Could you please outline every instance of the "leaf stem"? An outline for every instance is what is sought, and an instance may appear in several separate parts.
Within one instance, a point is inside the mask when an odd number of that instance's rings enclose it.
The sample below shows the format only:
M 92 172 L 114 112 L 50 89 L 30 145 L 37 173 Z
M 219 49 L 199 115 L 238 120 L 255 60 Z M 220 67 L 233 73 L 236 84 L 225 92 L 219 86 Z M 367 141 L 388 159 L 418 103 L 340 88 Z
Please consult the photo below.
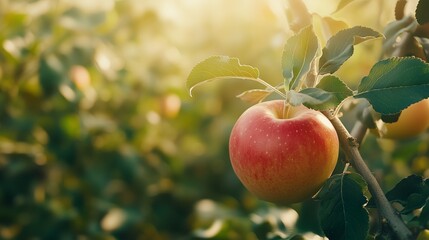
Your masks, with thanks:
M 345 165 L 345 166 L 343 170 L 343 174 L 342 172 L 343 175 L 347 172 L 350 165 L 350 164 L 348 161 Z
M 265 81 L 259 78 L 246 78 L 244 79 L 251 80 L 255 81 L 263 85 L 272 90 L 279 95 L 285 99 L 288 97 L 282 92 L 275 87 L 271 85 Z
M 273 86 L 265 81 L 259 78 L 246 77 L 228 76 L 224 76 L 220 77 L 215 77 L 195 84 L 189 88 L 189 92 L 191 97 L 192 97 L 192 92 L 194 88 L 206 82 L 215 80 L 230 79 L 238 79 L 255 81 L 263 85 L 269 89 L 276 93 L 285 99 L 287 98 L 286 94 L 285 94 L 278 89 L 278 88 Z
M 344 99 L 344 100 L 340 102 L 338 106 L 334 109 L 334 113 L 333 114 L 334 116 L 338 116 L 339 113 L 344 104 L 348 101 L 347 100 L 351 99 L 352 96 L 350 96 Z
M 354 138 L 348 131 L 338 117 L 327 111 L 321 112 L 330 120 L 337 132 L 342 149 L 348 158 L 353 168 L 364 178 L 368 185 L 369 190 L 376 202 L 377 207 L 382 215 L 387 221 L 387 222 L 399 240 L 412 240 L 412 235 L 410 231 L 396 213 L 388 201 L 377 181 L 364 161 L 358 149 L 359 145 L 358 139 Z M 367 127 L 361 123 L 360 127 L 353 132 L 367 132 Z

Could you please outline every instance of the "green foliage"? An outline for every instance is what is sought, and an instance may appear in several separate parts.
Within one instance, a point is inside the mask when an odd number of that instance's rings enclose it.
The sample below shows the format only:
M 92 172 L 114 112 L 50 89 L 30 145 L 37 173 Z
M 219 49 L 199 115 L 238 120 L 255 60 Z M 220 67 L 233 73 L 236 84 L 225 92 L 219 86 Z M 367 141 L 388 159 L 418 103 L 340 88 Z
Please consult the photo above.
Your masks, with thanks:
M 321 218 L 321 224 L 324 232 L 329 239 L 366 239 L 369 228 L 369 216 L 367 210 L 363 207 L 367 202 L 364 192 L 367 187 L 366 183 L 359 174 L 352 173 L 351 173 L 333 175 L 324 185 L 316 197 L 321 203 L 319 210 L 319 214 Z
M 348 97 L 352 96 L 353 94 L 352 90 L 343 82 L 338 78 L 334 76 L 330 75 L 322 78 L 315 88 L 306 88 L 300 91 L 302 98 L 307 100 L 302 100 L 305 106 L 313 109 L 320 110 L 325 110 L 334 109 L 344 101 Z M 311 97 L 313 99 L 307 99 Z
M 414 103 L 429 97 L 429 65 L 417 58 L 395 58 L 391 59 L 383 60 L 373 66 L 369 75 L 363 78 L 358 89 L 358 93 L 354 96 L 357 98 L 366 98 L 371 104 L 377 112 L 387 115 L 397 113 Z
M 427 228 L 429 225 L 429 215 L 428 211 L 429 195 L 429 180 L 417 175 L 410 175 L 402 180 L 394 186 L 391 190 L 387 191 L 386 196 L 389 201 L 397 204 L 397 211 L 402 215 L 404 219 L 408 219 L 408 224 L 414 228 L 420 230 Z M 375 207 L 374 199 L 370 199 L 368 203 L 368 207 Z
M 420 176 L 412 175 L 402 180 L 392 189 L 386 193 L 386 196 L 389 201 L 396 202 L 400 203 L 404 208 L 401 211 L 402 214 L 408 214 L 415 210 L 423 207 L 429 197 L 429 180 L 425 180 Z
M 332 73 L 336 72 L 345 61 L 351 57 L 354 51 L 354 47 L 353 46 L 360 43 L 370 39 L 381 37 L 382 35 L 376 31 L 372 29 L 365 27 L 360 26 L 356 26 L 348 29 L 343 30 L 338 33 L 328 40 L 327 45 L 323 48 L 323 52 L 321 57 L 319 61 L 319 74 L 323 74 Z
M 64 78 L 63 74 L 65 71 L 59 59 L 52 55 L 50 56 L 42 56 L 39 63 L 39 78 L 40 84 L 45 95 L 50 96 L 57 92 L 60 85 L 63 82 Z
M 305 203 L 285 207 L 275 206 L 259 201 L 242 188 L 229 165 L 227 148 L 229 132 L 236 118 L 246 107 L 232 100 L 239 87 L 247 88 L 255 81 L 264 87 L 245 91 L 238 97 L 253 104 L 275 95 L 320 110 L 339 108 L 353 92 L 341 80 L 348 82 L 348 72 L 341 76 L 338 70 L 353 53 L 364 50 L 387 57 L 396 52 L 397 40 L 407 34 L 415 34 L 421 53 L 428 58 L 429 46 L 424 25 L 419 26 L 414 18 L 403 17 L 387 26 L 384 32 L 386 39 L 382 52 L 367 45 L 354 49 L 354 45 L 364 40 L 380 37 L 379 27 L 387 13 L 368 15 L 374 22 L 371 28 L 355 27 L 336 34 L 328 43 L 321 58 L 315 28 L 310 26 L 318 13 L 310 12 L 301 0 L 290 1 L 287 11 L 291 30 L 298 34 L 290 38 L 277 8 L 262 1 L 194 1 L 192 7 L 180 1 L 96 1 L 0 0 L 0 146 L 0 239 L 232 239 L 308 239 L 323 234 L 315 212 L 320 212 L 326 234 L 349 234 L 352 225 L 357 238 L 366 232 L 364 184 L 356 174 L 335 175 L 323 192 L 319 203 Z M 429 149 L 427 134 L 409 141 L 386 143 L 369 136 L 360 149 L 386 189 L 394 188 L 388 193 L 389 199 L 401 205 L 398 210 L 415 233 L 429 227 L 429 206 L 427 198 L 427 180 L 414 175 L 394 185 L 411 172 L 427 177 Z M 414 86 L 420 75 L 424 88 L 427 84 L 427 64 L 413 58 L 397 58 L 379 62 L 362 82 L 355 96 L 368 98 L 380 112 L 401 111 L 404 101 L 408 103 L 425 97 L 428 89 Z M 376 9 L 368 2 L 354 0 L 356 9 L 345 8 L 352 0 L 339 1 L 333 17 L 321 16 L 325 37 L 331 37 L 331 33 L 362 20 L 357 11 Z M 187 83 L 191 93 L 195 86 L 211 80 L 230 79 L 243 80 L 220 89 L 215 84 L 202 91 L 198 99 L 190 99 L 182 83 L 191 70 Z M 402 86 L 397 95 L 408 95 L 406 100 L 390 100 L 384 106 L 379 98 L 400 82 Z M 427 22 L 427 1 L 420 1 L 415 15 L 419 24 Z M 237 57 L 215 56 L 190 69 L 200 58 L 214 53 L 239 57 L 241 61 L 259 67 L 241 64 Z M 351 126 L 355 122 L 354 110 L 360 107 L 352 105 L 352 110 L 342 119 Z M 377 74 L 391 68 L 394 82 L 381 77 L 375 81 Z M 350 223 L 343 220 L 352 213 L 357 215 Z M 383 0 L 379 3 L 388 9 L 392 1 Z M 375 235 L 379 226 L 371 226 L 371 235 Z M 340 213 L 333 203 L 343 206 L 344 212 Z M 338 214 L 339 218 L 327 219 L 330 214 Z M 344 190 L 342 195 L 334 194 L 335 189 Z M 383 85 L 379 95 L 374 86 Z M 356 66 L 357 71 L 364 72 L 364 67 Z M 342 172 L 341 162 L 335 172 Z M 413 67 L 408 73 L 402 69 Z M 296 89 L 286 93 L 287 88 Z
M 370 28 L 358 26 L 343 30 L 332 36 L 323 50 L 320 59 L 317 58 L 318 47 L 317 38 L 311 26 L 306 26 L 300 30 L 286 42 L 283 53 L 282 62 L 284 85 L 280 84 L 274 86 L 259 78 L 259 75 L 249 76 L 245 74 L 250 66 L 239 64 L 238 60 L 222 65 L 228 61 L 220 61 L 218 57 L 212 57 L 202 62 L 207 64 L 198 64 L 192 71 L 188 79 L 188 86 L 191 90 L 194 86 L 211 80 L 227 78 L 240 78 L 256 81 L 264 85 L 266 89 L 254 89 L 246 91 L 237 96 L 246 102 L 255 103 L 262 101 L 274 92 L 290 104 L 295 106 L 302 104 L 310 108 L 321 110 L 337 109 L 347 97 L 366 98 L 376 111 L 381 113 L 383 121 L 396 121 L 400 111 L 412 104 L 428 97 L 427 78 L 428 64 L 417 58 L 410 57 L 381 60 L 374 65 L 368 75 L 362 79 L 357 91 L 353 92 L 347 85 L 336 76 L 332 75 L 351 57 L 354 51 L 354 45 L 370 39 L 381 37 L 380 33 Z M 366 193 L 366 183 L 360 176 L 354 173 L 335 175 L 326 182 L 316 199 L 320 200 L 319 214 L 323 231 L 331 239 L 365 239 L 369 236 L 369 214 L 365 208 L 367 202 Z M 392 41 L 403 33 L 410 31 L 415 28 L 415 22 L 409 18 L 404 18 L 389 25 L 385 32 L 387 36 L 382 55 L 389 55 L 396 51 L 396 46 Z M 407 202 L 402 210 L 402 214 L 408 214 L 417 209 L 424 207 L 427 197 L 417 193 L 413 193 L 407 197 Z M 264 240 L 269 232 L 275 239 L 285 239 L 289 235 L 275 234 L 279 231 L 263 223 L 254 229 L 259 232 L 258 236 Z M 423 208 L 425 214 L 418 218 L 419 225 L 426 224 L 427 209 Z M 311 70 L 318 66 L 319 70 L 318 74 Z M 302 25 L 306 19 L 299 19 Z M 367 206 L 373 206 L 372 200 Z M 218 70 L 221 65 L 222 72 Z M 189 79 L 197 79 L 190 82 Z M 381 232 L 380 237 L 385 235 Z M 201 72 L 205 74 L 195 74 Z M 317 83 L 313 88 L 313 83 Z
M 429 197 L 426 201 L 418 219 L 419 219 L 419 221 L 420 225 L 427 229 L 428 227 L 429 229 Z
M 326 92 L 327 91 L 320 90 L 316 88 L 312 88 L 307 90 L 303 93 L 301 92 L 297 92 L 293 90 L 288 91 L 288 102 L 293 106 L 298 106 L 303 104 L 307 106 L 312 106 L 310 107 L 317 108 L 318 106 L 322 106 L 321 108 L 330 100 L 332 96 L 331 94 Z
M 49 0 L 33 1 L 13 1 L 0 1 L 0 122 L 0 239 L 151 239 L 156 240 L 190 238 L 197 229 L 203 229 L 218 219 L 225 223 L 221 238 L 233 235 L 255 240 L 247 215 L 256 209 L 268 207 L 243 191 L 228 164 L 228 155 L 224 150 L 228 140 L 228 132 L 233 123 L 228 117 L 218 118 L 220 110 L 234 114 L 240 106 L 225 103 L 233 93 L 224 92 L 206 92 L 204 98 L 197 101 L 190 100 L 183 84 L 189 69 L 185 67 L 196 60 L 189 49 L 182 57 L 178 49 L 183 43 L 177 38 L 181 33 L 165 19 L 165 9 L 148 1 L 89 1 L 53 2 Z M 212 208 L 198 208 L 208 198 L 217 204 Z M 184 24 L 178 15 L 173 17 L 175 24 Z M 204 50 L 193 47 L 198 52 Z
M 302 29 L 299 33 L 288 39 L 284 48 L 282 60 L 283 75 L 285 79 L 285 87 L 288 89 L 296 89 L 301 82 L 303 77 L 310 71 L 311 64 L 316 56 L 319 46 L 318 39 L 314 33 L 311 25 L 307 27 Z

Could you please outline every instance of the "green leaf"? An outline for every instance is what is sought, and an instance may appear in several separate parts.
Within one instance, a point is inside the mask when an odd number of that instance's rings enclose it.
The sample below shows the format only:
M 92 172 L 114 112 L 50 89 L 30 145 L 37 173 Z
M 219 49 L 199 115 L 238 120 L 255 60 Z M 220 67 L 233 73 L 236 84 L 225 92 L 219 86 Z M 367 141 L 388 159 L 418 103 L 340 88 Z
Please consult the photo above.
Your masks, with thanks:
M 401 112 L 399 113 L 385 115 L 381 115 L 381 120 L 386 123 L 393 123 L 398 121 L 401 114 Z
M 415 175 L 411 175 L 406 178 L 402 179 L 399 183 L 395 185 L 393 189 L 386 193 L 386 196 L 389 201 L 393 201 L 401 203 L 403 205 L 407 203 L 407 199 L 411 194 L 420 192 L 421 187 L 423 183 L 423 178 L 420 176 Z
M 349 28 L 341 31 L 328 40 L 327 44 L 325 48 L 323 48 L 323 52 L 322 56 L 319 61 L 319 73 L 322 74 L 333 73 L 338 70 L 343 63 L 352 56 L 354 50 L 353 46 L 367 40 L 375 38 L 382 37 L 380 33 L 372 29 L 365 27 L 359 26 Z
M 369 75 L 363 78 L 358 88 L 358 93 L 354 96 L 357 98 L 366 98 L 377 112 L 385 115 L 389 115 L 397 113 L 401 111 L 410 105 L 429 97 L 429 65 L 418 58 L 394 58 L 380 61 L 374 65 L 369 74 Z
M 315 88 L 307 88 L 303 90 L 296 94 L 293 93 L 292 105 L 296 105 L 303 104 L 308 107 L 317 110 L 326 110 L 335 108 L 346 98 L 353 95 L 352 90 L 343 82 L 338 78 L 334 76 L 330 75 L 322 78 Z
M 261 102 L 263 100 L 273 92 L 272 90 L 254 89 L 252 89 L 244 92 L 238 95 L 237 96 L 237 97 L 246 102 L 253 104 Z
M 416 16 L 416 18 L 419 24 L 422 25 L 426 23 L 429 23 L 429 14 L 428 16 L 429 8 L 429 0 L 419 0 L 416 10 L 415 14 Z
M 304 76 L 309 72 L 311 64 L 317 53 L 319 45 L 318 40 L 313 30 L 312 26 L 308 26 L 300 31 L 298 34 L 288 39 L 284 48 L 282 59 L 282 63 L 283 75 L 285 79 L 285 86 L 289 88 L 289 89 L 293 89 L 297 87 Z
M 259 70 L 256 68 L 248 65 L 244 65 L 240 64 L 239 59 L 226 56 L 213 56 L 196 65 L 192 70 L 187 80 L 187 85 L 189 89 L 190 94 L 192 97 L 192 90 L 197 86 L 206 82 L 214 80 L 235 78 L 236 79 L 252 79 L 254 80 L 259 78 Z
M 63 66 L 60 60 L 56 56 L 50 55 L 42 56 L 39 61 L 39 67 L 38 71 L 40 84 L 43 91 L 47 96 L 53 95 L 57 91 L 59 86 L 64 79 L 65 71 Z
M 422 194 L 416 193 L 412 193 L 408 198 L 404 208 L 401 211 L 402 214 L 408 214 L 415 210 L 420 208 L 423 207 L 426 201 L 427 196 L 425 196 Z
M 313 27 L 316 35 L 322 44 L 324 46 L 330 38 L 341 30 L 349 28 L 347 24 L 343 21 L 336 19 L 332 17 L 326 16 L 323 17 L 317 14 L 313 14 Z
M 363 193 L 367 186 L 366 183 L 361 176 L 355 173 L 347 173 L 345 174 L 338 174 L 333 176 L 327 180 L 316 197 L 320 201 L 319 216 L 320 214 L 322 228 L 325 234 L 329 239 L 346 240 L 365 240 L 369 229 L 369 214 L 363 206 L 367 203 L 367 200 Z
M 334 76 L 330 75 L 331 76 L 326 76 L 322 78 L 320 82 L 316 85 L 316 89 L 320 89 L 331 96 L 328 101 L 320 105 L 316 106 L 306 106 L 312 108 L 318 110 L 324 110 L 336 108 L 342 101 L 348 97 L 353 95 L 353 91 L 342 81 L 338 78 Z M 311 95 L 312 89 L 308 88 L 301 91 L 303 93 Z
M 421 176 L 411 175 L 403 179 L 397 184 L 391 190 L 386 193 L 386 197 L 389 201 L 394 202 L 400 203 L 404 207 L 401 213 L 406 215 L 416 209 L 423 207 L 429 195 L 429 182 L 427 179 L 425 182 Z M 374 204 L 373 199 L 371 199 L 368 205 L 372 207 Z
M 429 197 L 426 201 L 425 205 L 422 210 L 419 217 L 419 221 L 422 226 L 426 228 L 429 227 Z
M 293 90 L 288 91 L 287 95 L 288 97 L 288 103 L 292 105 L 293 106 L 297 106 L 303 104 L 307 106 L 317 106 L 321 105 L 330 100 L 332 96 L 328 93 L 320 89 L 314 88 L 310 88 L 314 91 L 308 94 L 299 92 L 297 92 Z

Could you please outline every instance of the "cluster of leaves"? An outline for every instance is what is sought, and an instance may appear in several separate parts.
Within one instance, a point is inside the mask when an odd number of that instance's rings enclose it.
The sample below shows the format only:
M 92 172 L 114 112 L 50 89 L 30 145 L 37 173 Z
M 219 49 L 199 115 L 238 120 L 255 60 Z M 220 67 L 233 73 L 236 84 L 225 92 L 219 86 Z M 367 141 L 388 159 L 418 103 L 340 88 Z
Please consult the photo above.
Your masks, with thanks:
M 237 96 L 247 102 L 256 103 L 262 101 L 274 93 L 278 95 L 288 103 L 294 106 L 303 104 L 310 108 L 321 111 L 338 111 L 347 98 L 366 99 L 384 121 L 394 122 L 398 119 L 400 112 L 412 104 L 429 97 L 429 68 L 428 59 L 429 21 L 424 13 L 429 11 L 426 1 L 420 1 L 417 7 L 415 17 L 404 17 L 405 1 L 398 1 L 395 11 L 397 20 L 387 26 L 384 35 L 368 27 L 356 26 L 338 31 L 327 39 L 326 45 L 322 48 L 311 21 L 311 15 L 306 10 L 301 1 L 291 1 L 293 6 L 298 10 L 291 27 L 297 33 L 285 43 L 282 60 L 282 66 L 284 82 L 274 86 L 261 79 L 257 68 L 240 64 L 238 59 L 225 56 L 213 56 L 196 65 L 190 74 L 187 83 L 191 94 L 195 86 L 209 81 L 225 79 L 237 79 L 255 81 L 265 86 L 265 89 L 251 89 Z M 331 239 L 366 239 L 369 229 L 369 214 L 365 207 L 368 202 L 365 193 L 367 187 L 365 182 L 357 173 L 342 173 L 331 177 L 315 198 L 322 204 L 319 213 L 324 234 Z M 373 66 L 368 75 L 362 78 L 358 87 L 354 92 L 334 73 L 353 55 L 355 45 L 367 40 L 385 37 L 381 54 L 383 58 Z M 408 214 L 417 209 L 423 208 L 420 214 L 407 224 L 417 226 L 417 232 L 427 227 L 427 209 L 426 204 L 428 200 L 427 181 L 418 176 L 409 176 L 386 194 L 390 201 L 400 203 L 403 207 L 400 214 Z M 350 1 L 341 1 L 338 10 L 347 5 Z M 284 238 L 278 237 L 273 239 L 291 239 L 291 237 Z M 367 206 L 374 206 L 372 202 Z
M 401 205 L 401 209 L 399 209 L 399 212 L 404 215 L 411 215 L 410 220 L 410 225 L 416 227 L 421 226 L 424 228 L 429 228 L 429 204 L 427 204 L 429 200 L 429 179 L 424 179 L 420 176 L 412 175 L 402 180 L 392 189 L 386 193 L 386 196 L 389 201 L 398 203 Z M 374 207 L 375 205 L 372 198 L 368 203 L 368 207 Z M 416 216 L 411 213 L 419 209 L 421 210 L 420 215 Z
M 243 193 L 228 164 L 228 156 L 223 150 L 227 142 L 227 133 L 232 124 L 225 118 L 214 118 L 219 108 L 226 109 L 223 96 L 213 92 L 189 107 L 187 95 L 181 84 L 188 71 L 184 67 L 192 58 L 193 51 L 181 57 L 176 47 L 170 43 L 178 37 L 186 34 L 177 32 L 158 1 L 55 1 L 11 1 L 0 1 L 0 121 L 0 239 L 176 239 L 182 237 L 192 238 L 194 230 L 210 228 L 212 219 L 220 219 L 222 228 L 220 232 L 210 233 L 199 231 L 197 237 L 236 235 L 251 239 L 254 235 L 248 222 L 242 220 L 245 214 L 266 205 Z M 196 207 L 207 198 L 212 198 L 212 208 L 199 211 Z M 182 24 L 180 14 L 174 22 Z
M 242 99 L 258 102 L 263 100 L 272 93 L 277 93 L 293 106 L 303 104 L 310 108 L 323 111 L 335 108 L 348 97 L 361 98 L 367 99 L 378 113 L 385 115 L 397 114 L 410 105 L 429 97 L 428 85 L 427 81 L 429 77 L 428 64 L 418 58 L 412 57 L 398 57 L 383 60 L 375 64 L 368 75 L 362 79 L 357 91 L 353 92 L 346 84 L 333 74 L 353 53 L 353 46 L 365 39 L 383 36 L 372 29 L 359 26 L 343 30 L 331 38 L 323 49 L 322 57 L 316 59 L 319 42 L 310 25 L 290 39 L 286 44 L 283 56 L 283 75 L 286 82 L 280 87 L 274 87 L 259 78 L 259 71 L 254 67 L 240 64 L 238 59 L 225 56 L 213 56 L 198 64 L 191 72 L 188 79 L 188 84 L 191 92 L 194 87 L 208 81 L 233 78 L 256 81 L 266 86 L 268 89 L 256 89 L 247 91 L 239 95 Z M 318 67 L 316 76 L 308 76 L 311 66 L 316 60 Z M 321 78 L 316 84 L 305 82 L 308 80 L 312 82 L 320 76 Z M 287 89 L 285 93 L 280 92 L 279 89 Z M 312 42 L 314 46 L 308 46 L 307 42 Z M 310 86 L 298 91 L 304 85 Z

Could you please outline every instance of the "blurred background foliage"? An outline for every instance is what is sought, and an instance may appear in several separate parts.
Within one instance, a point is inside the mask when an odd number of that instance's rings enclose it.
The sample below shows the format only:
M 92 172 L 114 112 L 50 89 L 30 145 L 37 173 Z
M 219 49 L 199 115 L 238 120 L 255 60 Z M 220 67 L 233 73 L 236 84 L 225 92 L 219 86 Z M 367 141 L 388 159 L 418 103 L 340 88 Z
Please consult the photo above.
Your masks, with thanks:
M 235 120 L 248 105 L 235 99 L 235 95 L 253 86 L 236 82 L 212 84 L 196 90 L 194 99 L 189 97 L 185 84 L 187 75 L 195 64 L 211 55 L 226 55 L 239 57 L 242 63 L 259 67 L 262 78 L 270 82 L 281 82 L 280 60 L 284 43 L 291 34 L 285 15 L 284 4 L 279 1 L 239 0 L 235 1 L 159 0 L 0 0 L 0 239 L 265 239 L 268 234 L 273 240 L 287 233 L 307 233 L 308 238 L 320 239 L 314 234 L 322 234 L 314 214 L 318 204 L 311 202 L 289 206 L 276 206 L 257 200 L 242 187 L 233 173 L 228 156 L 228 137 Z M 401 178 L 415 171 L 428 177 L 428 136 L 422 136 L 426 141 L 416 139 L 400 143 L 380 141 L 370 136 L 362 150 L 385 188 L 391 187 Z M 349 25 L 366 25 L 379 30 L 393 18 L 393 2 L 384 1 L 357 1 L 334 15 Z M 356 53 L 339 73 L 353 87 L 378 58 L 379 40 L 357 46 Z M 322 5 L 308 0 L 310 11 L 327 17 L 339 1 L 331 0 Z

